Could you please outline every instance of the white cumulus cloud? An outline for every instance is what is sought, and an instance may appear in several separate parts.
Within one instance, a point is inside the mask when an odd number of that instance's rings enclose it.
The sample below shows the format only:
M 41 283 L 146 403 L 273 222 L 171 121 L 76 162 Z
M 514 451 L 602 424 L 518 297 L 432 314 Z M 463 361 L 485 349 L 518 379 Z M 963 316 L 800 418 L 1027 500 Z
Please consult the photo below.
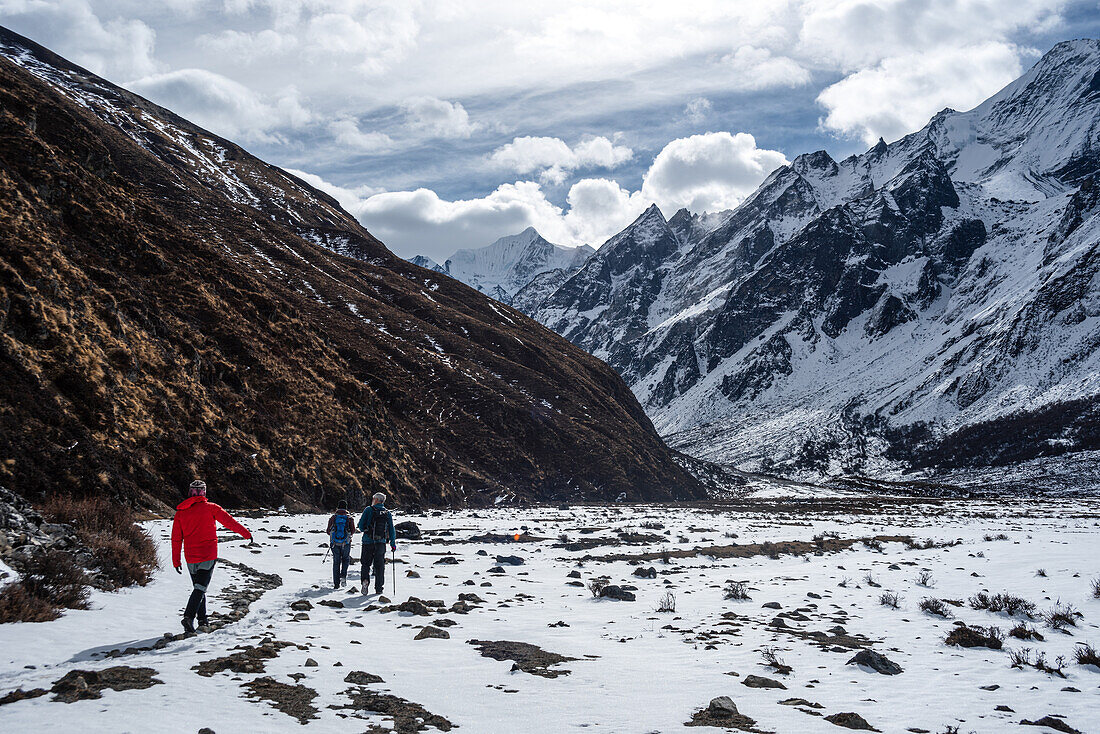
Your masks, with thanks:
M 170 109 L 184 117 L 224 137 L 241 140 L 270 142 L 278 140 L 276 129 L 302 127 L 311 121 L 313 116 L 301 103 L 295 89 L 289 87 L 272 99 L 264 99 L 243 85 L 218 74 L 201 69 L 181 69 L 138 79 L 129 85 L 130 89 Z
M 522 136 L 496 149 L 490 156 L 490 161 L 498 167 L 520 174 L 540 173 L 540 178 L 547 183 L 562 184 L 567 173 L 574 170 L 597 168 L 612 169 L 633 158 L 633 152 L 629 147 L 615 144 L 612 140 L 602 136 L 588 138 L 571 147 L 560 138 L 550 137 Z
M 758 148 L 752 135 L 742 133 L 717 132 L 673 140 L 655 157 L 638 191 L 629 191 L 612 179 L 583 177 L 569 188 L 564 209 L 550 201 L 539 182 L 525 181 L 503 184 L 484 197 L 449 201 L 429 189 L 366 194 L 333 186 L 316 177 L 294 172 L 333 196 L 379 238 L 403 257 L 421 254 L 441 260 L 460 248 L 483 246 L 502 236 L 533 226 L 549 240 L 565 245 L 590 244 L 597 247 L 624 227 L 654 202 L 669 216 L 684 206 L 693 211 L 714 211 L 736 206 L 775 168 L 788 162 L 781 152 Z M 529 173 L 556 162 L 566 153 L 590 161 L 613 162 L 624 156 L 603 143 L 570 148 L 560 140 L 543 138 L 526 145 L 527 157 L 521 158 Z
M 747 45 L 739 48 L 733 53 L 723 57 L 722 61 L 732 74 L 728 81 L 730 88 L 748 91 L 780 87 L 795 87 L 807 84 L 811 79 L 809 71 L 791 58 L 783 56 L 774 56 L 769 49 Z
M 357 152 L 368 153 L 377 153 L 391 150 L 394 146 L 394 142 L 389 135 L 379 132 L 363 132 L 355 121 L 350 118 L 342 118 L 329 123 L 329 129 L 339 145 Z
M 641 193 L 644 199 L 655 202 L 668 214 L 685 207 L 696 212 L 721 210 L 734 207 L 750 194 L 772 170 L 787 163 L 786 157 L 778 151 L 758 148 L 754 137 L 747 133 L 715 132 L 678 139 L 667 144 L 655 158 L 644 178 Z
M 892 141 L 924 125 L 933 114 L 946 107 L 963 110 L 971 108 L 1017 77 L 1022 70 L 1017 49 L 1010 44 L 988 43 L 977 46 L 915 53 L 885 59 L 875 67 L 857 72 L 824 89 L 816 99 L 828 112 L 821 122 L 825 128 L 848 136 L 859 137 L 871 145 L 880 137 Z
M 408 124 L 413 129 L 434 137 L 445 138 L 468 138 L 480 127 L 471 121 L 467 112 L 460 103 L 425 96 L 408 99 L 401 106 L 406 115 Z

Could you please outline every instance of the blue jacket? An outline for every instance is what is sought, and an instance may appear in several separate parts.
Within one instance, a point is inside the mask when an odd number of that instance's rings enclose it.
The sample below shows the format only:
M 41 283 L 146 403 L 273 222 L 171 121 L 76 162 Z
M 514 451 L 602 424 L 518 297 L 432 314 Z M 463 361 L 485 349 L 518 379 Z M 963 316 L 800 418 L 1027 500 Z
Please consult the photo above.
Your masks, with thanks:
M 372 521 L 374 506 L 369 506 L 362 514 L 358 522 L 358 528 L 363 534 L 363 543 L 385 543 L 385 540 L 375 540 L 369 537 L 368 530 Z M 396 541 L 396 535 L 392 515 L 392 513 L 388 513 L 387 524 L 388 526 L 387 531 L 390 545 L 395 545 Z M 380 505 L 381 509 L 386 509 L 384 505 Z

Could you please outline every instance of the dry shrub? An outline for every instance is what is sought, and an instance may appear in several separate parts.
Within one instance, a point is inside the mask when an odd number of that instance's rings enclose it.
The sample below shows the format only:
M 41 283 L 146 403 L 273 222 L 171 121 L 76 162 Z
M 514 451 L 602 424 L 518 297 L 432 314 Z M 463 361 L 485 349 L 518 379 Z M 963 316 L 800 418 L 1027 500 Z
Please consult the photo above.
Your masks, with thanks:
M 880 595 L 879 600 L 880 604 L 897 610 L 900 607 L 901 599 L 900 595 L 894 592 L 885 592 Z
M 985 610 L 996 613 L 1004 613 L 1010 616 L 1021 614 L 1034 619 L 1036 604 L 1021 597 L 1008 594 L 1000 593 L 991 595 L 985 592 L 978 592 L 969 601 L 970 606 L 977 610 Z
M 87 497 L 81 498 L 65 495 L 54 495 L 47 498 L 41 508 L 43 515 L 53 522 L 73 525 L 81 542 L 91 550 L 101 572 L 115 589 L 135 584 L 144 585 L 151 581 L 153 571 L 158 566 L 155 544 L 146 530 L 136 524 L 132 510 L 103 497 Z
M 655 611 L 659 613 L 674 613 L 676 610 L 676 600 L 674 594 L 670 591 L 664 595 Z
M 734 581 L 728 581 L 724 591 L 724 598 L 727 600 L 750 600 L 751 598 L 748 592 L 748 586 L 746 582 Z
M 1042 672 L 1058 676 L 1064 679 L 1066 677 L 1064 672 L 1065 660 L 1061 655 L 1052 662 L 1048 662 L 1044 652 L 1038 652 L 1032 661 L 1032 651 L 1029 647 L 1018 650 L 1009 651 L 1009 655 L 1011 667 L 1021 669 L 1030 667 Z
M 936 598 L 926 597 L 920 601 L 918 605 L 921 610 L 929 614 L 943 617 L 944 619 L 953 617 L 951 612 L 943 601 Z
M 85 572 L 73 563 L 69 556 L 62 551 L 47 551 L 33 558 L 25 564 L 21 580 L 5 587 L 0 594 L 0 622 L 26 621 L 31 622 L 47 621 L 58 618 L 60 608 L 81 609 L 87 608 L 87 589 Z
M 1065 631 L 1065 627 L 1076 627 L 1077 620 L 1083 617 L 1083 614 L 1078 611 L 1071 604 L 1064 604 L 1058 601 L 1053 607 L 1042 615 L 1042 617 L 1048 626 L 1056 630 Z
M 19 581 L 5 586 L 0 592 L 0 623 L 21 622 L 41 622 L 50 621 L 60 616 L 60 610 L 50 603 L 30 593 Z
M 1075 661 L 1080 665 L 1092 665 L 1100 668 L 1100 655 L 1092 645 L 1087 643 L 1079 643 L 1074 652 Z
M 1044 641 L 1043 635 L 1036 630 L 1030 627 L 1025 623 L 1021 622 L 1015 627 L 1010 630 L 1008 634 L 1012 637 L 1023 640 L 1033 640 Z

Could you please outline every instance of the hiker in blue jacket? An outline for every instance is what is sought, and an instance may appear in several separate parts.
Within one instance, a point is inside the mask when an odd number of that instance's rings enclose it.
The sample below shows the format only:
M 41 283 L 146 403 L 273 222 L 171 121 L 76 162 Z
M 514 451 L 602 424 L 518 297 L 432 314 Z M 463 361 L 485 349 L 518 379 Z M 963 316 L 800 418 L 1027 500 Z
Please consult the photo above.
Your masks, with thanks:
M 375 592 L 379 594 L 383 592 L 385 568 L 385 549 L 388 540 L 391 549 L 396 550 L 396 535 L 391 513 L 384 505 L 386 495 L 380 492 L 373 495 L 373 504 L 363 512 L 357 527 L 363 534 L 363 540 L 361 558 L 362 567 L 361 580 L 363 592 L 366 593 L 370 578 L 371 566 L 373 566 L 375 581 Z
M 333 582 L 334 588 L 339 588 L 346 584 L 347 571 L 350 564 L 352 537 L 355 532 L 354 518 L 348 513 L 347 502 L 342 499 L 338 504 L 338 508 L 335 514 L 330 517 L 327 529 L 330 540 L 330 546 L 333 558 Z

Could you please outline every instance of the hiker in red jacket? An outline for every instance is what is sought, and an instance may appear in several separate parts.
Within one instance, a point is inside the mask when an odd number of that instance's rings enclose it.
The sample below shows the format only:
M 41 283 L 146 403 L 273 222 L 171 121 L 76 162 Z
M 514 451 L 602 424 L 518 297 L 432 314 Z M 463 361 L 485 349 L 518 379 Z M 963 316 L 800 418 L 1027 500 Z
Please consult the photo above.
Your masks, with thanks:
M 172 547 L 173 565 L 178 573 L 182 573 L 180 554 L 182 545 L 193 587 L 184 614 L 182 624 L 186 632 L 194 632 L 196 615 L 200 628 L 207 625 L 206 594 L 218 556 L 216 526 L 218 522 L 251 542 L 252 534 L 235 520 L 218 505 L 207 500 L 205 482 L 197 480 L 189 485 L 189 497 L 179 504 L 173 520 L 172 535 Z

